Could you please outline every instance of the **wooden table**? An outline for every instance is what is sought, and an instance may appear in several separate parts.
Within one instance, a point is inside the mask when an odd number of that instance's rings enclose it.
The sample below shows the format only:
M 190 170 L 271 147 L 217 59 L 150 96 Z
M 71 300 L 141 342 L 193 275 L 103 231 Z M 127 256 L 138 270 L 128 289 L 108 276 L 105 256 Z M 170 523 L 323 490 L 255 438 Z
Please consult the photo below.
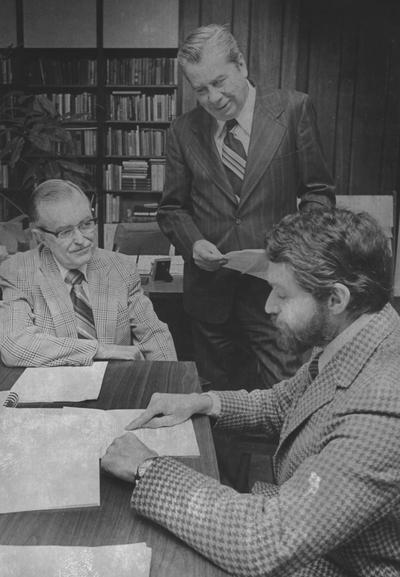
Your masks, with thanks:
M 159 526 L 138 516 L 130 508 L 131 485 L 117 479 L 101 474 L 101 506 L 97 508 L 81 508 L 72 510 L 29 512 L 10 514 L 0 514 L 0 545 L 70 545 L 93 546 L 144 542 L 152 548 L 151 577 L 222 577 L 225 573 Z M 110 361 L 107 368 L 98 401 L 80 403 L 74 406 L 93 407 L 102 409 L 145 408 L 153 392 L 187 393 L 199 390 L 197 372 L 193 362 Z M 218 479 L 218 470 L 208 417 L 195 416 L 193 422 L 201 454 L 201 458 L 186 458 L 181 460 L 195 469 Z M 0 390 L 8 390 L 23 370 L 0 367 Z

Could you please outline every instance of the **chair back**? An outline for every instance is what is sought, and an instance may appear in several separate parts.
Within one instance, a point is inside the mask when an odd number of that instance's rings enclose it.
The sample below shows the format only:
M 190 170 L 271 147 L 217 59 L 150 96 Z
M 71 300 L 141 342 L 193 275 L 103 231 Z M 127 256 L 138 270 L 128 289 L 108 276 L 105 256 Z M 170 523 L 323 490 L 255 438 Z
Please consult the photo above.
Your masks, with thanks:
M 170 252 L 170 242 L 160 229 L 157 222 L 148 222 L 144 223 L 119 223 L 115 231 L 113 250 L 132 255 L 168 255 Z

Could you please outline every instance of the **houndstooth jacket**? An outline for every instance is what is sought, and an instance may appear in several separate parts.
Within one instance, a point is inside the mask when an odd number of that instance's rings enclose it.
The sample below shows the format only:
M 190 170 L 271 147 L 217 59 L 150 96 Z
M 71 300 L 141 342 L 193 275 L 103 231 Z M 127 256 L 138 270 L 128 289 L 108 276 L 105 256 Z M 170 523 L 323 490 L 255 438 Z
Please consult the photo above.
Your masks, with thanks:
M 96 249 L 88 264 L 86 273 L 98 340 L 79 339 L 73 307 L 68 290 L 50 250 L 42 246 L 26 252 L 17 254 L 3 262 L 0 268 L 0 286 L 3 292 L 3 300 L 0 304 L 0 351 L 2 361 L 9 366 L 27 366 L 86 365 L 91 364 L 96 353 L 98 343 L 124 345 L 136 344 L 146 360 L 176 360 L 174 344 L 167 326 L 158 319 L 149 300 L 143 293 L 133 257 L 100 249 Z
M 268 437 L 276 437 L 280 440 L 274 462 L 278 487 L 267 485 L 252 494 L 240 494 L 170 458 L 157 458 L 133 492 L 132 505 L 137 511 L 166 527 L 222 568 L 238 576 L 321 577 L 394 577 L 400 574 L 400 319 L 391 306 L 387 304 L 357 335 L 334 355 L 314 381 L 310 382 L 307 365 L 303 366 L 293 378 L 278 384 L 273 389 L 253 392 L 240 391 L 219 393 L 223 408 L 217 426 L 238 430 L 263 430 Z

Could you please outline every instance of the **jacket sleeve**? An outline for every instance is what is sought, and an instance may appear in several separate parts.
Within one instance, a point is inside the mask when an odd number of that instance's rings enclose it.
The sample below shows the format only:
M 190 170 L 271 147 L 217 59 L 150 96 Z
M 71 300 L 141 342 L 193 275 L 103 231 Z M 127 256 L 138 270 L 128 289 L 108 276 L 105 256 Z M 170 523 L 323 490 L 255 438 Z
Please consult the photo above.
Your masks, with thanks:
M 174 343 L 170 332 L 167 325 L 158 318 L 148 297 L 144 295 L 139 276 L 136 269 L 132 268 L 130 273 L 129 284 L 128 309 L 129 307 L 129 319 L 132 337 L 132 343 L 138 347 L 146 360 L 167 360 L 172 361 L 177 359 Z
M 300 184 L 298 195 L 300 199 L 300 210 L 304 209 L 307 205 L 330 208 L 335 205 L 335 186 L 324 156 L 321 140 L 317 124 L 315 111 L 312 103 L 308 95 L 305 95 L 301 104 L 301 112 L 297 127 L 296 139 Z
M 295 571 L 317 562 L 325 555 L 363 532 L 372 531 L 381 518 L 389 514 L 399 504 L 400 464 L 400 421 L 398 415 L 371 414 L 367 416 L 362 414 L 346 414 L 331 420 L 326 429 L 322 450 L 302 461 L 274 495 L 273 491 L 262 494 L 240 494 L 170 458 L 158 458 L 134 490 L 131 503 L 138 512 L 164 526 L 216 564 L 234 575 L 246 577 L 291 575 Z
M 16 284 L 15 274 L 12 269 L 4 264 L 1 268 L 0 277 L 0 283 L 3 293 L 3 299 L 0 303 L 0 349 L 1 359 L 6 366 L 32 367 L 43 366 L 76 365 L 91 365 L 99 344 L 94 340 L 60 337 L 42 332 L 35 324 L 35 313 L 31 296 L 28 291 L 21 290 Z
M 189 261 L 192 257 L 192 247 L 195 241 L 204 238 L 194 221 L 192 215 L 192 200 L 191 196 L 192 176 L 184 158 L 178 138 L 178 132 L 174 124 L 168 129 L 167 138 L 166 177 L 164 193 L 158 210 L 157 219 L 161 229 L 185 260 Z

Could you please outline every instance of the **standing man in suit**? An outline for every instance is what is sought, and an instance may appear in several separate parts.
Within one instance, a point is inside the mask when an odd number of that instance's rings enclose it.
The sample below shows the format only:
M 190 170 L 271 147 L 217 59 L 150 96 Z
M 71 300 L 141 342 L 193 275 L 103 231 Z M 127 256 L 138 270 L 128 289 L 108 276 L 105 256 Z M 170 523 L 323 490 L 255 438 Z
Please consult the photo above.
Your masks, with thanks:
M 32 230 L 39 243 L 38 247 L 7 259 L 0 267 L 0 286 L 3 292 L 3 300 L 0 304 L 0 352 L 2 361 L 9 366 L 89 365 L 96 359 L 125 359 L 176 360 L 174 344 L 167 326 L 158 319 L 149 300 L 143 293 L 133 257 L 95 248 L 96 220 L 93 216 L 88 199 L 79 187 L 68 181 L 51 179 L 38 186 L 32 196 L 30 213 Z
M 184 283 L 184 308 L 192 320 L 195 353 L 200 375 L 218 389 L 232 388 L 237 369 L 238 345 L 257 357 L 263 386 L 270 386 L 298 368 L 297 359 L 291 358 L 277 346 L 275 330 L 268 316 L 261 314 L 270 289 L 264 281 L 222 267 L 226 262 L 225 253 L 234 250 L 263 248 L 264 234 L 286 214 L 296 211 L 297 196 L 300 198 L 300 210 L 333 206 L 334 200 L 333 183 L 323 156 L 313 110 L 308 97 L 298 92 L 278 91 L 267 94 L 249 83 L 246 63 L 233 36 L 221 25 L 209 25 L 196 30 L 186 39 L 178 54 L 180 64 L 195 93 L 200 106 L 177 119 L 170 128 L 167 145 L 166 186 L 158 213 L 158 224 L 185 260 Z
M 272 288 L 265 309 L 274 319 L 285 345 L 300 351 L 315 345 L 310 362 L 302 366 L 293 377 L 266 390 L 210 392 L 197 395 L 154 395 L 146 411 L 129 428 L 173 425 L 186 419 L 196 412 L 215 416 L 217 428 L 263 432 L 265 437 L 279 442 L 274 459 L 274 469 L 277 485 L 257 482 L 251 494 L 240 494 L 168 457 L 157 457 L 130 432 L 115 440 L 102 461 L 103 468 L 127 481 L 136 480 L 131 503 L 137 512 L 161 524 L 225 570 L 237 576 L 348 577 L 398 576 L 400 565 L 400 318 L 389 303 L 392 279 L 390 251 L 387 238 L 371 216 L 343 210 L 287 215 L 268 237 L 267 254 L 270 260 L 267 276 Z

